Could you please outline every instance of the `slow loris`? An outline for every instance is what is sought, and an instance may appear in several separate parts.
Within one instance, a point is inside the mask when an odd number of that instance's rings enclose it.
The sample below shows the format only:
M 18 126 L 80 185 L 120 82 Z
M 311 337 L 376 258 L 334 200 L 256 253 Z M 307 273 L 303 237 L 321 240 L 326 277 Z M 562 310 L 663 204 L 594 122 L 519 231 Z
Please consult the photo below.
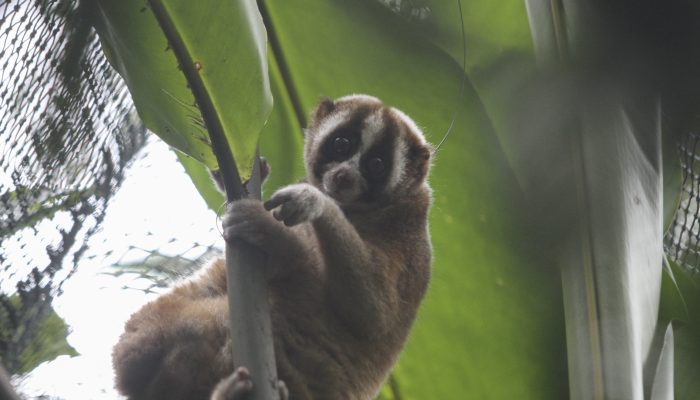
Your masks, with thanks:
M 315 109 L 305 135 L 306 182 L 290 185 L 277 191 L 266 203 L 249 199 L 232 202 L 223 220 L 225 238 L 234 248 L 242 242 L 259 247 L 266 254 L 264 266 L 269 282 L 269 298 L 278 373 L 292 399 L 371 399 L 376 395 L 401 351 L 429 282 L 432 260 L 427 218 L 432 196 L 426 179 L 433 151 L 414 122 L 401 112 L 368 95 L 350 95 L 333 101 L 324 99 Z M 130 399 L 244 399 L 251 380 L 244 368 L 233 372 L 229 335 L 225 262 L 217 259 L 197 275 L 142 308 L 132 316 L 112 354 L 118 390 Z

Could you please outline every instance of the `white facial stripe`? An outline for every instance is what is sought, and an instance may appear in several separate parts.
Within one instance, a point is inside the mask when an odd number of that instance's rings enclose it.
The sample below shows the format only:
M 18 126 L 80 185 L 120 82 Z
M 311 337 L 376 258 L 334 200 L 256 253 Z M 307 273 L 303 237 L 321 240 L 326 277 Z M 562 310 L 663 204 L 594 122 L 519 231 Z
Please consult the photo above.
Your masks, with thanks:
M 407 146 L 402 137 L 399 137 L 397 142 L 394 147 L 394 157 L 392 169 L 385 189 L 390 193 L 399 183 L 404 178 L 406 167 L 406 154 L 408 150 Z
M 325 138 L 326 137 L 337 129 L 342 123 L 346 122 L 352 112 L 349 110 L 342 110 L 332 114 L 323 120 L 323 121 L 319 127 L 315 136 L 313 145 L 311 150 L 311 154 L 316 154 L 321 143 L 323 143 Z
M 348 95 L 337 99 L 336 102 L 354 101 L 365 102 L 381 103 L 381 100 L 373 96 L 368 95 L 364 94 L 351 94 L 353 95 Z
M 372 147 L 379 138 L 381 133 L 384 128 L 384 123 L 382 111 L 379 109 L 365 118 L 362 131 L 361 142 L 359 153 L 364 153 Z

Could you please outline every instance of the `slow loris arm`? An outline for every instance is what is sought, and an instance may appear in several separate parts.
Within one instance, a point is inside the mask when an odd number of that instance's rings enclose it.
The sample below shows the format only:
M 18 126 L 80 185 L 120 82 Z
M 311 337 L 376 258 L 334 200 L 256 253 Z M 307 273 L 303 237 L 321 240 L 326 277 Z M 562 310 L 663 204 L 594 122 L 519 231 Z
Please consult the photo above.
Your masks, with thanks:
M 389 261 L 386 255 L 376 250 L 361 237 L 356 229 L 350 222 L 336 202 L 316 188 L 308 184 L 302 183 L 285 188 L 276 193 L 265 205 L 266 210 L 281 207 L 272 214 L 287 225 L 293 225 L 307 221 L 311 222 L 316 232 L 326 268 L 327 295 L 332 305 L 349 326 L 357 328 L 365 333 L 368 328 L 375 332 L 382 332 L 388 325 L 395 305 L 393 300 L 397 298 L 394 287 L 387 282 L 387 274 L 383 269 Z

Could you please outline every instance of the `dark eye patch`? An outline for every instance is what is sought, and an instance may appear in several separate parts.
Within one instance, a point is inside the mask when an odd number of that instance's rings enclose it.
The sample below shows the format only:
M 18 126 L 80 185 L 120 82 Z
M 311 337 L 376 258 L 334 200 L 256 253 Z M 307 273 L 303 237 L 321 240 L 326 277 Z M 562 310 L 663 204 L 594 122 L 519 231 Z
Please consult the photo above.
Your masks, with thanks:
M 359 148 L 361 135 L 360 131 L 348 128 L 342 128 L 330 135 L 325 141 L 322 146 L 322 152 L 326 160 L 331 161 L 342 161 L 347 159 L 354 155 Z
M 356 153 L 359 148 L 361 140 L 361 124 L 353 121 L 350 123 L 340 128 L 328 135 L 321 144 L 319 153 L 313 164 L 313 171 L 317 179 L 321 179 L 325 167 L 328 163 L 335 162 L 341 162 L 350 158 Z
M 384 147 L 380 143 L 368 151 L 361 159 L 360 164 L 363 175 L 368 181 L 376 182 L 378 184 L 383 184 L 390 172 L 393 161 L 393 149 L 389 147 Z
M 384 194 L 384 190 L 391 174 L 394 162 L 394 149 L 396 145 L 397 139 L 392 132 L 384 132 L 381 137 L 362 157 L 360 161 L 360 166 L 362 174 L 368 185 L 367 191 L 363 197 L 365 201 L 373 201 L 380 198 Z
M 344 156 L 352 150 L 352 145 L 351 140 L 344 136 L 339 136 L 333 139 L 333 150 L 336 155 L 340 156 Z
M 375 157 L 367 160 L 367 169 L 370 175 L 374 177 L 379 177 L 384 174 L 385 170 L 384 160 L 380 157 Z

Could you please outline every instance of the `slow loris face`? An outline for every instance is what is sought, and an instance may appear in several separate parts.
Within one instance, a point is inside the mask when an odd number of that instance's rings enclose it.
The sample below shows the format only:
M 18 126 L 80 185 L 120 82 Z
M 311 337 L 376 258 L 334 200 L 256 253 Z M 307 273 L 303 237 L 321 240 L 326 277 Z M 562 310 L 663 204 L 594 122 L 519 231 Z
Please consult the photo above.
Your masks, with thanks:
M 395 193 L 421 182 L 427 172 L 427 160 L 430 156 L 429 146 L 414 123 L 399 110 L 385 106 L 376 98 L 364 95 L 352 95 L 333 101 L 324 101 L 319 105 L 307 133 L 306 160 L 308 180 L 341 205 L 364 204 L 389 200 Z

